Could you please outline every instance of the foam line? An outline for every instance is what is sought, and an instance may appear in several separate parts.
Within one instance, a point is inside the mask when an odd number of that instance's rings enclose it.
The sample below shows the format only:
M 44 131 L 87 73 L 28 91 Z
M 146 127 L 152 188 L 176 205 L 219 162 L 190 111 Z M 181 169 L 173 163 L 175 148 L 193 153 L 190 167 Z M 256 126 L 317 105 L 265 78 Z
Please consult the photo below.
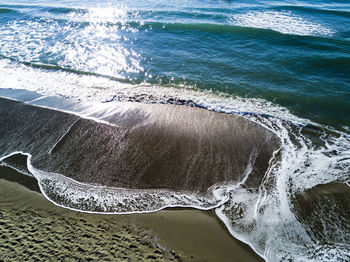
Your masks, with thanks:
M 0 120 L 11 122 L 12 126 L 0 125 L 3 130 L 12 129 L 5 141 L 0 139 L 0 143 L 7 143 L 9 138 L 13 143 L 7 145 L 2 154 L 10 156 L 15 152 L 25 153 L 29 158 L 28 166 L 40 183 L 43 194 L 57 204 L 76 210 L 92 212 L 122 213 L 149 212 L 175 206 L 205 209 L 216 207 L 227 201 L 230 188 L 243 181 L 247 187 L 258 187 L 261 178 L 275 149 L 279 144 L 275 136 L 266 129 L 241 117 L 207 111 L 203 109 L 166 105 L 152 105 L 125 103 L 106 105 L 89 110 L 90 114 L 109 119 L 113 124 L 106 124 L 59 111 L 10 100 L 2 99 L 0 103 Z
M 291 12 L 281 11 L 257 11 L 253 12 L 249 12 L 247 13 L 234 15 L 230 20 L 231 24 L 246 27 L 274 30 L 284 34 L 300 35 L 323 36 L 331 36 L 335 33 L 333 30 L 320 24 L 307 20 L 299 16 L 295 15 Z
M 214 200 L 206 199 L 205 197 L 201 197 L 198 203 L 202 201 L 202 205 L 198 204 L 171 204 L 163 205 L 162 207 L 148 210 L 118 211 L 111 212 L 107 211 L 100 211 L 86 210 L 64 205 L 57 202 L 49 196 L 48 190 L 45 186 L 45 180 L 49 180 L 53 181 L 58 180 L 68 184 L 75 185 L 75 188 L 84 188 L 80 191 L 73 191 L 77 198 L 85 199 L 82 202 L 91 200 L 92 195 L 88 192 L 98 192 L 97 195 L 101 194 L 101 192 L 108 192 L 120 201 L 121 203 L 126 201 L 122 199 L 123 195 L 131 198 L 136 195 L 141 199 L 144 195 L 159 194 L 166 193 L 166 197 L 170 202 L 173 197 L 177 198 L 181 201 L 188 201 L 196 198 L 194 194 L 187 194 L 175 191 L 157 190 L 130 190 L 123 188 L 114 188 L 103 186 L 92 185 L 79 182 L 59 174 L 44 172 L 34 167 L 31 162 L 32 156 L 31 154 L 20 151 L 16 151 L 8 155 L 1 157 L 0 162 L 14 155 L 20 154 L 27 156 L 27 167 L 30 172 L 37 180 L 41 191 L 47 200 L 58 206 L 69 209 L 74 211 L 97 214 L 128 214 L 147 213 L 156 212 L 166 208 L 177 207 L 182 207 L 195 208 L 201 210 L 209 210 L 217 207 L 226 202 L 228 198 L 223 196 L 228 194 L 224 194 L 221 192 L 231 190 L 226 186 L 221 187 L 216 185 L 214 194 L 216 197 L 220 196 L 220 199 Z M 52 186 L 49 190 L 55 190 Z
M 179 206 L 200 208 L 204 209 L 218 207 L 216 213 L 223 221 L 232 235 L 251 246 L 253 250 L 265 259 L 271 261 L 292 258 L 293 254 L 299 254 L 300 259 L 320 256 L 319 252 L 325 252 L 337 254 L 337 247 L 321 246 L 316 248 L 313 243 L 320 242 L 319 236 L 305 231 L 303 224 L 297 220 L 292 201 L 295 194 L 303 192 L 320 184 L 326 184 L 335 181 L 343 181 L 349 187 L 348 181 L 350 162 L 350 137 L 348 133 L 340 131 L 293 116 L 288 111 L 283 109 L 279 111 L 277 106 L 270 106 L 261 100 L 216 98 L 214 94 L 205 94 L 190 90 L 184 95 L 183 91 L 171 95 L 179 94 L 181 98 L 195 97 L 198 93 L 201 97 L 193 100 L 208 109 L 229 113 L 237 112 L 242 113 L 244 117 L 258 126 L 277 136 L 281 144 L 270 153 L 272 157 L 267 160 L 266 171 L 259 177 L 259 181 L 254 181 L 252 174 L 244 173 L 247 169 L 248 163 L 242 164 L 242 176 L 236 181 L 231 181 L 226 184 L 214 184 L 208 189 L 212 197 L 180 193 L 184 202 L 178 201 L 176 205 L 163 202 L 165 207 Z M 114 110 L 107 109 L 119 104 L 115 101 L 101 106 L 75 106 L 70 109 L 76 116 L 64 130 L 59 131 L 60 135 L 53 141 L 47 151 L 52 147 L 67 130 L 71 124 L 83 115 L 90 116 L 109 122 L 108 126 L 120 127 L 127 123 L 114 122 L 112 117 L 114 113 L 120 118 L 125 117 L 125 112 L 133 112 L 130 117 L 140 116 L 137 108 L 145 106 L 140 103 L 120 103 L 128 109 L 122 110 Z M 34 164 L 37 154 L 31 154 L 31 164 L 40 171 L 48 171 L 40 167 L 42 163 L 38 161 Z M 153 118 L 148 118 L 150 111 L 145 110 L 143 115 L 146 123 L 152 123 Z M 337 257 L 342 258 L 345 253 L 339 249 Z M 133 122 L 130 126 L 142 126 L 141 122 Z M 208 199 L 212 201 L 217 200 L 220 202 L 210 202 L 208 206 L 204 204 Z M 166 197 L 173 198 L 169 192 L 180 192 L 168 190 Z M 258 112 L 257 114 L 244 114 L 245 111 Z M 239 185 L 243 180 L 248 188 Z M 265 117 L 262 113 L 266 113 L 275 117 Z M 135 92 L 146 92 L 142 87 Z M 177 105 L 176 110 L 181 111 L 183 107 Z M 61 112 L 65 117 L 73 115 Z M 183 119 L 187 114 L 179 113 Z M 45 196 L 55 202 L 49 194 Z M 158 210 L 163 207 L 155 207 L 153 211 Z M 138 210 L 124 212 L 143 212 Z M 75 207 L 69 207 L 75 210 L 81 210 Z M 322 221 L 322 223 L 331 223 L 331 221 Z M 141 191 L 130 191 L 134 194 Z M 315 135 L 318 140 L 314 143 Z M 146 212 L 153 212 L 149 208 Z M 96 112 L 105 112 L 100 115 Z M 301 239 L 305 246 L 301 244 Z

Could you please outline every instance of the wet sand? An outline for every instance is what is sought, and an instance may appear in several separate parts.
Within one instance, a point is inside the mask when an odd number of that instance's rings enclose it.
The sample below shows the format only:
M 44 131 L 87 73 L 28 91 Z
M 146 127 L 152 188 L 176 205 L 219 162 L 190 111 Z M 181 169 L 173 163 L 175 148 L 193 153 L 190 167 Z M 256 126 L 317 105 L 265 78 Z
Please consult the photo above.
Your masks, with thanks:
M 77 212 L 61 208 L 54 205 L 37 192 L 35 186 L 29 187 L 33 180 L 25 178 L 10 168 L 0 167 L 0 194 L 0 261 L 96 261 L 234 261 L 263 261 L 248 246 L 234 239 L 228 232 L 220 221 L 214 216 L 212 211 L 207 212 L 190 209 L 173 209 L 147 214 L 119 215 L 102 215 Z M 16 182 L 8 180 L 12 176 Z

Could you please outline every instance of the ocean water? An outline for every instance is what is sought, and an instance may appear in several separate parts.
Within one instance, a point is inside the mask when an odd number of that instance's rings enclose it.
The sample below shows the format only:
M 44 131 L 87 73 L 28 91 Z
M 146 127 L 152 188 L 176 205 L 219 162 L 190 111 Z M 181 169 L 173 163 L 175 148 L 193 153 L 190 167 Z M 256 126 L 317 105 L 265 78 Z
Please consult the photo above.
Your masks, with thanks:
M 171 116 L 174 123 L 181 123 L 180 110 L 185 115 L 198 114 L 183 108 L 199 108 L 215 119 L 225 113 L 224 120 L 209 120 L 207 126 L 200 124 L 207 119 L 192 122 L 193 127 L 185 130 L 185 134 L 215 127 L 218 137 L 212 151 L 198 150 L 196 161 L 213 158 L 224 152 L 240 154 L 241 145 L 256 133 L 256 140 L 275 141 L 266 130 L 278 139 L 279 146 L 255 143 L 254 151 L 260 148 L 273 153 L 259 173 L 247 163 L 241 164 L 239 180 L 227 180 L 225 175 L 214 183 L 204 196 L 197 187 L 153 189 L 143 184 L 137 189 L 125 180 L 120 187 L 101 187 L 96 181 L 89 183 L 77 175 L 78 179 L 67 178 L 65 173 L 50 173 L 50 160 L 41 165 L 33 152 L 40 152 L 33 141 L 22 148 L 21 137 L 7 134 L 12 130 L 4 124 L 0 139 L 3 146 L 0 157 L 4 162 L 36 177 L 43 195 L 58 205 L 88 212 L 126 213 L 155 211 L 168 206 L 180 206 L 204 209 L 216 208 L 216 213 L 233 236 L 250 245 L 254 251 L 267 261 L 350 261 L 350 2 L 345 0 L 331 1 L 175 1 L 59 1 L 43 0 L 39 1 L 2 1 L 0 5 L 0 96 L 23 101 L 28 107 L 20 110 L 34 110 L 32 106 L 61 110 L 73 122 L 67 122 L 68 132 L 76 127 L 74 115 L 105 124 L 113 124 L 110 116 L 128 111 L 127 120 L 157 116 L 158 104 L 177 104 L 179 107 L 166 107 L 163 113 Z M 230 120 L 225 120 L 228 117 L 239 116 L 255 124 L 235 151 L 224 148 L 220 140 L 228 141 Z M 27 168 L 17 167 L 10 158 L 19 154 L 28 155 Z M 67 127 L 57 125 L 46 133 L 59 136 L 59 130 Z M 198 179 L 198 172 L 193 166 L 186 179 Z M 260 178 L 258 183 L 249 182 L 255 174 Z M 2 114 L 2 124 L 12 117 Z M 90 168 L 98 173 L 99 167 L 91 164 Z M 10 111 L 13 117 L 19 112 L 25 111 Z M 88 128 L 78 122 L 79 128 Z

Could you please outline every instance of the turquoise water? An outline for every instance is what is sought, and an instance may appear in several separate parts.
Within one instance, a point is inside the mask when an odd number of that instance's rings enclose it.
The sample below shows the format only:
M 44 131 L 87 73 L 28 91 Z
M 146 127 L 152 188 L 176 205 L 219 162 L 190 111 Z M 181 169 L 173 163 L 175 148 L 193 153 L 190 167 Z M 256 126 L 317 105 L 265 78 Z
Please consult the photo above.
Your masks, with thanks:
M 124 101 L 152 104 L 179 104 L 232 114 L 238 114 L 273 132 L 281 142 L 281 148 L 275 155 L 258 189 L 243 186 L 251 171 L 247 165 L 247 175 L 239 184 L 219 185 L 214 199 L 181 198 L 180 205 L 201 208 L 213 208 L 233 236 L 250 245 L 254 251 L 267 261 L 350 261 L 350 255 L 350 9 L 349 1 L 177 1 L 58 1 L 45 0 L 41 1 L 2 1 L 0 5 L 0 96 L 14 98 L 31 104 L 67 111 L 89 118 L 108 119 L 108 107 Z M 45 174 L 31 165 L 29 160 L 28 167 L 38 180 L 49 181 L 58 188 L 41 188 L 42 192 L 54 193 L 62 198 L 62 203 L 76 200 L 76 194 L 89 205 L 89 193 L 98 195 L 103 203 L 112 203 L 107 209 L 112 213 L 152 211 L 152 196 L 163 209 L 174 194 L 161 192 L 145 197 L 138 191 L 122 192 L 115 196 L 113 189 L 104 190 L 95 185 L 89 189 L 69 186 L 75 182 L 57 174 Z M 126 204 L 121 210 L 118 204 L 131 202 L 135 210 L 130 211 Z M 136 196 L 140 196 L 146 206 L 134 205 Z M 10 142 L 6 133 L 0 135 L 0 141 Z M 1 150 L 0 161 L 8 158 Z
M 350 3 L 346 1 L 168 1 L 148 1 L 144 3 L 137 1 L 9 1 L 2 1 L 0 12 L 0 54 L 2 59 L 9 58 L 16 62 L 53 66 L 55 70 L 71 70 L 79 74 L 86 73 L 93 73 L 133 83 L 148 83 L 160 85 L 178 85 L 205 90 L 219 91 L 227 95 L 254 98 L 261 98 L 286 107 L 296 115 L 339 128 L 350 126 Z

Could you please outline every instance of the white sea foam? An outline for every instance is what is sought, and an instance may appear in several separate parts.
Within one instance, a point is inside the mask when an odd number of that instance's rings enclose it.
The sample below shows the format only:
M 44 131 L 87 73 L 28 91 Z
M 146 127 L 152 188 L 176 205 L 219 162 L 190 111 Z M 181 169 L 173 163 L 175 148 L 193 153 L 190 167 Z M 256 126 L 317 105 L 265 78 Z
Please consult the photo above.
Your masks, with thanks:
M 230 18 L 230 23 L 234 25 L 245 27 L 257 28 L 266 29 L 270 29 L 284 34 L 305 35 L 312 35 L 329 36 L 334 34 L 333 30 L 316 22 L 309 21 L 299 16 L 295 15 L 290 12 L 282 11 L 257 11 L 255 12 L 250 12 L 242 14 L 237 14 Z
M 34 69 L 2 59 L 0 63 L 0 78 L 5 80 L 0 83 L 0 88 L 24 89 L 40 93 L 44 96 L 30 103 L 42 106 L 48 106 L 105 121 L 108 117 L 109 107 L 112 103 L 100 103 L 107 100 L 127 101 L 131 97 L 139 97 L 143 102 L 158 103 L 166 103 L 171 98 L 191 100 L 197 105 L 216 111 L 230 113 L 238 113 L 251 120 L 256 122 L 274 132 L 282 140 L 282 149 L 277 153 L 279 161 L 271 162 L 263 183 L 258 190 L 248 190 L 240 185 L 220 186 L 212 188 L 212 198 L 203 198 L 181 192 L 167 192 L 151 191 L 142 193 L 128 190 L 93 187 L 89 191 L 88 186 L 55 174 L 45 174 L 31 166 L 31 170 L 41 182 L 41 189 L 52 202 L 57 196 L 67 200 L 66 207 L 79 210 L 88 199 L 97 205 L 99 210 L 108 212 L 110 206 L 116 206 L 120 204 L 132 208 L 121 212 L 150 212 L 169 206 L 185 206 L 206 209 L 220 206 L 215 212 L 222 219 L 232 235 L 247 243 L 260 255 L 269 261 L 279 261 L 291 258 L 301 261 L 305 260 L 318 261 L 324 252 L 335 259 L 343 259 L 350 248 L 346 245 L 328 246 L 319 244 L 316 248 L 314 241 L 297 219 L 292 209 L 291 196 L 319 184 L 324 184 L 336 181 L 349 183 L 350 163 L 350 135 L 315 124 L 308 120 L 297 118 L 286 109 L 261 99 L 249 99 L 230 97 L 212 92 L 205 92 L 190 88 L 124 84 L 99 77 L 77 75 L 70 73 Z M 308 126 L 317 128 L 316 135 L 321 143 L 315 144 L 312 139 L 315 133 L 309 137 L 307 132 Z M 68 97 L 70 102 L 55 102 L 51 96 Z M 148 203 L 147 199 L 155 199 L 155 205 Z M 50 196 L 49 192 L 56 192 Z
M 169 207 L 190 207 L 205 210 L 211 209 L 220 206 L 228 200 L 228 193 L 232 188 L 224 185 L 213 185 L 206 194 L 201 195 L 193 192 L 164 190 L 129 189 L 87 184 L 76 181 L 72 179 L 56 173 L 42 171 L 32 166 L 31 161 L 31 155 L 22 151 L 17 151 L 8 155 L 0 157 L 0 162 L 7 158 L 17 154 L 21 154 L 27 156 L 27 166 L 29 171 L 38 181 L 40 189 L 45 197 L 56 205 L 73 210 L 91 213 L 118 214 L 129 214 L 154 212 Z
M 0 88 L 6 89 L 25 90 L 37 92 L 44 96 L 52 96 L 65 97 L 71 100 L 68 107 L 71 107 L 72 101 L 93 102 L 102 102 L 114 100 L 119 101 L 140 100 L 146 103 L 167 103 L 169 98 L 175 98 L 187 101 L 193 101 L 196 105 L 205 107 L 210 110 L 229 113 L 252 113 L 265 114 L 293 121 L 300 122 L 300 119 L 292 115 L 284 108 L 262 99 L 253 99 L 237 97 L 228 97 L 224 94 L 217 93 L 210 91 L 200 91 L 195 88 L 176 86 L 170 86 L 164 87 L 155 85 L 143 84 L 138 85 L 123 83 L 96 76 L 80 75 L 67 72 L 55 71 L 33 68 L 4 59 L 0 59 L 0 78 L 4 80 L 0 82 Z M 309 121 L 302 120 L 303 124 Z M 55 106 L 52 100 L 51 106 Z
M 335 136 L 320 135 L 321 139 L 325 142 L 325 146 L 315 147 L 310 139 L 302 134 L 302 127 L 294 129 L 286 122 L 276 119 L 265 119 L 255 120 L 273 129 L 280 138 L 283 144 L 280 153 L 280 161 L 272 164 L 263 183 L 258 192 L 250 192 L 243 188 L 232 190 L 230 200 L 225 204 L 216 210 L 217 215 L 223 220 L 232 235 L 249 244 L 254 250 L 268 261 L 284 261 L 290 259 L 298 261 L 318 261 L 322 257 L 316 254 L 315 241 L 305 230 L 304 225 L 298 222 L 292 209 L 291 197 L 297 192 L 302 192 L 319 184 L 325 184 L 335 181 L 347 181 L 349 177 L 350 165 L 350 136 L 346 134 L 339 134 Z M 347 245 L 340 250 L 337 245 L 327 248 L 320 245 L 319 249 L 326 249 L 328 253 L 332 253 L 334 261 L 347 256 L 345 252 Z M 337 155 L 329 154 L 335 150 L 339 151 Z

